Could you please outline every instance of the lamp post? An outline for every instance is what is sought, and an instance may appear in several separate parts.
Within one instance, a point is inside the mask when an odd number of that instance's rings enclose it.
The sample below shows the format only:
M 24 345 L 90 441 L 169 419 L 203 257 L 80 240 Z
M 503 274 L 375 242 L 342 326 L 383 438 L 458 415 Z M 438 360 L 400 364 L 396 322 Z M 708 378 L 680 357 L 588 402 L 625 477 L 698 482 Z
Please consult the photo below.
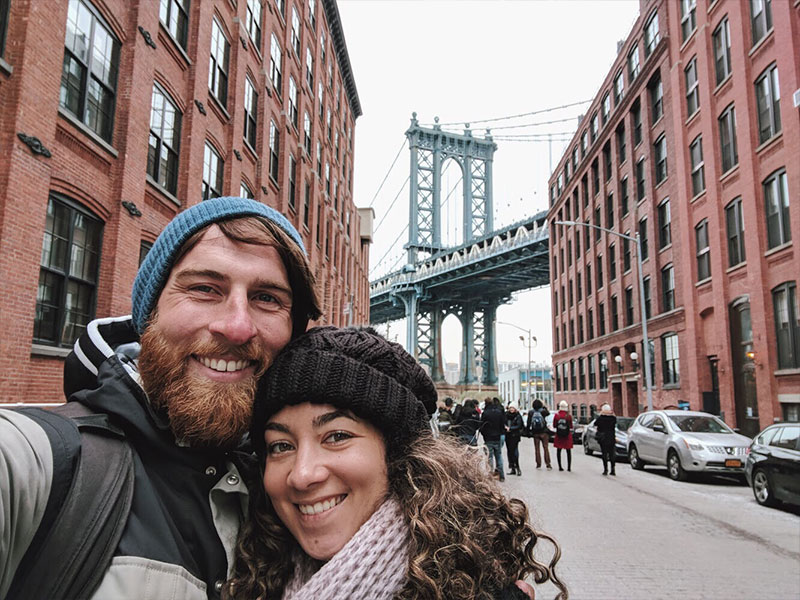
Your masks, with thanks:
M 498 324 L 508 325 L 526 333 L 528 338 L 527 344 L 528 354 L 526 381 L 526 409 L 530 409 L 531 403 L 531 390 L 530 392 L 531 384 L 531 341 L 537 341 L 536 337 L 531 335 L 531 330 L 519 326 L 508 322 L 497 321 Z M 525 336 L 519 336 L 520 339 L 525 346 Z
M 643 270 L 641 252 L 641 240 L 638 232 L 633 236 L 628 235 L 617 232 L 610 229 L 587 223 L 576 221 L 553 221 L 554 224 L 567 227 L 574 226 L 588 227 L 605 232 L 635 243 L 637 260 L 638 280 L 640 296 L 640 309 L 642 326 L 645 385 L 647 392 L 647 396 L 648 410 L 653 410 L 652 391 L 652 375 L 650 369 L 650 357 L 649 340 L 647 326 L 647 319 L 645 307 L 644 282 Z M 618 362 L 621 367 L 621 358 L 619 355 L 614 359 L 619 358 Z

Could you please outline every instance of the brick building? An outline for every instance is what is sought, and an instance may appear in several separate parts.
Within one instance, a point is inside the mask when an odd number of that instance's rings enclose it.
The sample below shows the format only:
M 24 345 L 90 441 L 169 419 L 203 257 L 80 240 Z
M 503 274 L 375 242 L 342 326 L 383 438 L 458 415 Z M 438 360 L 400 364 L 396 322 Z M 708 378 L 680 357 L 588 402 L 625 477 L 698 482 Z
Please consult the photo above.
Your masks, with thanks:
M 94 317 L 130 313 L 130 289 L 140 261 L 160 231 L 178 211 L 205 198 L 221 195 L 247 195 L 277 208 L 290 219 L 302 235 L 324 297 L 324 323 L 341 324 L 368 322 L 368 244 L 371 234 L 371 211 L 357 211 L 352 196 L 354 126 L 361 109 L 335 0 L 167 0 L 140 2 L 121 0 L 33 0 L 26 2 L 0 1 L 0 150 L 0 278 L 4 282 L 0 305 L 0 401 L 60 401 L 63 359 L 88 321 Z
M 797 292 L 800 269 L 800 113 L 800 3 L 763 0 L 640 0 L 640 15 L 627 39 L 619 44 L 617 57 L 550 180 L 551 273 L 556 400 L 565 399 L 582 415 L 609 401 L 617 414 L 634 415 L 647 408 L 636 243 L 603 230 L 577 225 L 556 225 L 554 221 L 579 221 L 640 239 L 655 408 L 683 405 L 723 415 L 727 422 L 752 435 L 775 420 L 800 420 L 800 327 Z

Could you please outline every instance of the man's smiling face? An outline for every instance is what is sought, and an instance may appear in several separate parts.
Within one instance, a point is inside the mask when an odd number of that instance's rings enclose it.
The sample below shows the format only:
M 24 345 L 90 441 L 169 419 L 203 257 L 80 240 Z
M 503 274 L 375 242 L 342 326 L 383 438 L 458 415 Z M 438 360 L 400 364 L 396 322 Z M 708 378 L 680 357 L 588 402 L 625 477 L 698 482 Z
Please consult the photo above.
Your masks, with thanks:
M 154 407 L 166 409 L 175 436 L 194 445 L 229 446 L 235 444 L 248 427 L 256 380 L 290 339 L 292 328 L 292 293 L 285 266 L 274 246 L 241 243 L 227 238 L 216 225 L 211 225 L 198 241 L 173 267 L 157 303 L 154 319 L 143 334 L 139 367 L 145 389 Z

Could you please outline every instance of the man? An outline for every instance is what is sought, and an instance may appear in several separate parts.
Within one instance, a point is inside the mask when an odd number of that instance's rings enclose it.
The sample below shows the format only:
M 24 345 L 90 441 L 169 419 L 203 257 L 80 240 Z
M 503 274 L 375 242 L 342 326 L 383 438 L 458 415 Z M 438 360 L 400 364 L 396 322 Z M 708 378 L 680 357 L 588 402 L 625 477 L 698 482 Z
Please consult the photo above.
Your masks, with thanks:
M 546 466 L 548 470 L 552 469 L 549 451 L 549 434 L 546 422 L 546 417 L 550 414 L 539 398 L 533 401 L 532 409 L 528 415 L 527 429 L 534 441 L 535 449 L 536 469 L 541 468 L 542 462 L 540 451 L 540 446 L 543 453 Z
M 490 466 L 494 463 L 495 474 L 498 474 L 500 481 L 505 481 L 505 476 L 502 455 L 503 440 L 507 429 L 505 414 L 498 398 L 487 399 L 485 408 L 480 418 L 481 422 L 481 432 L 489 452 L 489 458 Z
M 304 331 L 309 320 L 320 316 L 319 302 L 300 235 L 281 214 L 261 203 L 238 198 L 220 198 L 203 202 L 180 213 L 159 236 L 141 266 L 132 290 L 132 317 L 92 321 L 66 362 L 64 388 L 68 399 L 105 415 L 123 432 L 134 453 L 134 491 L 129 515 L 112 560 L 92 597 L 123 599 L 216 599 L 228 574 L 247 492 L 239 470 L 248 454 L 241 451 L 242 436 L 248 430 L 255 382 L 289 340 Z M 0 600 L 5 598 L 44 513 L 62 457 L 57 442 L 40 423 L 21 412 L 2 410 L 0 414 L 0 561 Z

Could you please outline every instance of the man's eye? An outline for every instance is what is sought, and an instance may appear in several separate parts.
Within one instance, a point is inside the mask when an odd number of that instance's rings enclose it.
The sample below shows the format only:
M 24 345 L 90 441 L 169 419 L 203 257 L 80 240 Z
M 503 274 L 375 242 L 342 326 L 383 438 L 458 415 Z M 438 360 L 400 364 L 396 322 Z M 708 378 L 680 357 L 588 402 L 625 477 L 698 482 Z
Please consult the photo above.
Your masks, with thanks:
M 291 450 L 293 446 L 287 442 L 281 441 L 277 441 L 279 442 L 274 442 L 268 445 L 268 453 L 271 455 L 277 455 L 282 454 Z
M 191 287 L 191 290 L 200 293 L 213 293 L 214 289 L 212 286 L 202 284 L 198 284 Z
M 261 293 L 256 296 L 256 300 L 260 302 L 269 303 L 278 303 L 277 297 L 272 294 L 268 293 Z

